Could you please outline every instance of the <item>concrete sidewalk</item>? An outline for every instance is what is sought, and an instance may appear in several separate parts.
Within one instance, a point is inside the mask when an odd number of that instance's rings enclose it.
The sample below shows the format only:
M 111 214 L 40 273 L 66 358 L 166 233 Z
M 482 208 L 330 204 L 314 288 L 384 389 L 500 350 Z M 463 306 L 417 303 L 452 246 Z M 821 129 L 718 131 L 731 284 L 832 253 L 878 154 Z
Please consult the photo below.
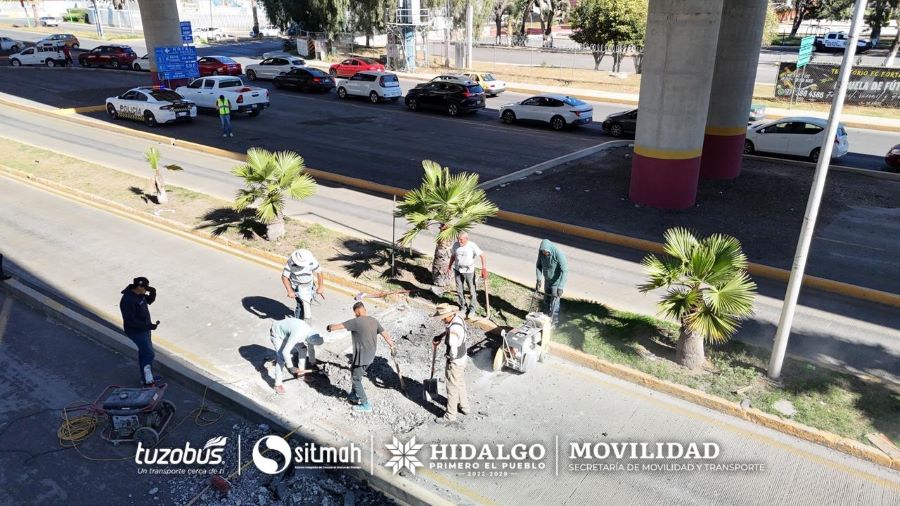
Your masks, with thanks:
M 544 236 L 562 245 L 568 255 L 571 272 L 567 289 L 568 296 L 600 301 L 618 309 L 647 314 L 656 314 L 656 297 L 642 294 L 635 288 L 645 277 L 640 263 L 643 253 L 628 249 L 498 222 L 475 227 L 472 237 L 488 255 L 488 266 L 491 271 L 528 286 L 533 284 L 534 263 L 537 245 Z M 875 375 L 900 378 L 900 321 L 896 309 L 811 290 L 803 290 L 788 352 L 805 358 Z M 0 135 L 143 177 L 149 174 L 142 154 L 150 142 L 123 134 L 77 126 L 67 121 L 17 110 L 0 112 Z M 286 209 L 290 216 L 356 237 L 390 243 L 392 235 L 392 203 L 390 199 L 334 186 L 320 185 L 316 196 L 301 202 L 287 202 Z M 234 160 L 165 145 L 158 145 L 164 163 L 176 163 L 186 170 L 167 174 L 168 183 L 229 200 L 238 188 L 238 182 L 230 173 Z M 755 317 L 744 325 L 736 338 L 763 347 L 769 347 L 780 313 L 784 284 L 759 279 L 760 288 Z M 430 254 L 433 249 L 433 235 L 424 232 L 412 245 L 416 249 Z M 397 238 L 405 231 L 405 224 L 397 219 Z
M 615 504 L 768 504 L 779 501 L 801 504 L 896 504 L 900 499 L 900 474 L 845 455 L 553 359 L 527 375 L 489 372 L 490 349 L 475 355 L 467 376 L 475 412 L 459 427 L 440 427 L 428 422 L 431 410 L 415 396 L 401 397 L 390 376 L 377 375 L 366 387 L 378 396 L 375 414 L 355 417 L 341 400 L 343 384 L 311 385 L 293 381 L 286 384 L 289 396 L 274 396 L 266 370 L 259 371 L 259 359 L 268 355 L 268 316 L 287 310 L 277 267 L 250 262 L 5 179 L 0 179 L 0 233 L 8 262 L 44 290 L 75 301 L 105 319 L 115 321 L 119 291 L 135 275 L 147 275 L 159 289 L 159 300 L 152 306 L 153 318 L 163 321 L 155 340 L 157 345 L 188 359 L 216 381 L 303 425 L 327 427 L 336 435 L 365 443 L 371 436 L 380 449 L 394 434 L 405 442 L 415 435 L 417 442 L 502 443 L 541 443 L 548 447 L 543 470 L 524 470 L 501 475 L 423 469 L 412 479 L 458 503 L 587 504 L 596 502 L 598 491 Z M 752 470 L 692 472 L 670 468 L 635 471 L 590 467 L 592 462 L 569 458 L 569 443 L 602 441 L 715 442 L 722 449 L 716 463 L 761 464 Z M 316 307 L 315 327 L 347 318 L 352 298 L 330 288 L 322 305 Z M 421 321 L 397 316 L 395 309 L 379 308 L 375 311 L 395 337 L 407 334 L 400 347 L 409 348 L 417 342 L 410 323 Z M 323 359 L 337 361 L 345 350 L 346 336 L 327 336 Z M 407 381 L 418 384 L 424 377 L 412 371 Z M 816 487 L 795 487 L 798 482 L 816 483 Z M 384 412 L 389 402 L 398 412 Z

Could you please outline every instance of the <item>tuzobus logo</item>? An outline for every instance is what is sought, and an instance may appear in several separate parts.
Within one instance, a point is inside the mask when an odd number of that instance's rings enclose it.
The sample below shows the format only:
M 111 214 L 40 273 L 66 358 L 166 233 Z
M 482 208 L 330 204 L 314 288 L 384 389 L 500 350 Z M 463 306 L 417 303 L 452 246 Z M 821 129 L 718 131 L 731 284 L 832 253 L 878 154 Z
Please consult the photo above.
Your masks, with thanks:
M 224 449 L 227 443 L 227 437 L 220 436 L 209 439 L 202 448 L 193 448 L 188 441 L 183 448 L 144 448 L 140 441 L 135 454 L 135 463 L 141 465 L 191 465 L 195 464 L 206 465 L 217 465 L 222 463 Z
M 287 467 L 291 460 L 291 448 L 287 441 L 276 435 L 267 435 L 257 441 L 253 448 L 252 459 L 257 468 L 264 473 L 272 475 L 278 474 L 284 471 Z M 279 464 L 276 460 L 263 455 L 264 450 L 269 450 L 281 454 L 283 463 Z M 259 449 L 264 443 L 265 447 L 263 451 Z

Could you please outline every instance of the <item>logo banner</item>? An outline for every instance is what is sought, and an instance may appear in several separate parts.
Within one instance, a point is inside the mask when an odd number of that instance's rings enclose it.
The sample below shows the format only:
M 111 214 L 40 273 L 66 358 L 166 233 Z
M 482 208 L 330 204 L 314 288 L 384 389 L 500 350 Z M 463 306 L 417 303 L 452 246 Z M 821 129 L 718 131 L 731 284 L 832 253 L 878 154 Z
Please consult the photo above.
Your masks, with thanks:
M 839 65 L 811 63 L 798 70 L 794 62 L 781 62 L 775 88 L 775 98 L 788 101 L 792 99 L 796 102 L 831 102 L 835 93 L 839 71 Z M 851 105 L 900 108 L 900 69 L 879 67 L 854 67 L 851 72 L 845 103 Z

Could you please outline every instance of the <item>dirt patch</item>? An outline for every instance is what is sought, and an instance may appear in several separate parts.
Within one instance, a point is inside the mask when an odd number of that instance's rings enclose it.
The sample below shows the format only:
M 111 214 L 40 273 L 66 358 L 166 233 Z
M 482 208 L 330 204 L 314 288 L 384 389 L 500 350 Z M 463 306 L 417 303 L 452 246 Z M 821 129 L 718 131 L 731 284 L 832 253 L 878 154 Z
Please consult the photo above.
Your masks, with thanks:
M 786 268 L 791 265 L 812 181 L 812 170 L 804 167 L 745 159 L 742 175 L 734 181 L 701 181 L 695 207 L 679 211 L 666 211 L 638 206 L 628 199 L 631 162 L 631 149 L 618 147 L 572 164 L 491 190 L 488 196 L 503 209 L 541 216 L 559 221 L 660 242 L 665 231 L 674 226 L 687 227 L 700 234 L 727 233 L 738 237 L 751 261 Z M 884 250 L 883 237 L 897 237 L 896 213 L 900 204 L 900 183 L 839 172 L 830 172 L 817 226 L 817 238 L 827 228 L 833 236 L 836 229 L 853 229 L 853 242 L 864 248 Z M 889 284 L 867 279 L 859 269 L 837 269 L 833 264 L 838 259 L 828 256 L 832 248 L 817 242 L 812 250 L 820 256 L 811 258 L 810 273 L 866 285 L 876 283 L 880 289 L 890 290 Z M 862 211 L 870 218 L 862 223 L 851 215 Z

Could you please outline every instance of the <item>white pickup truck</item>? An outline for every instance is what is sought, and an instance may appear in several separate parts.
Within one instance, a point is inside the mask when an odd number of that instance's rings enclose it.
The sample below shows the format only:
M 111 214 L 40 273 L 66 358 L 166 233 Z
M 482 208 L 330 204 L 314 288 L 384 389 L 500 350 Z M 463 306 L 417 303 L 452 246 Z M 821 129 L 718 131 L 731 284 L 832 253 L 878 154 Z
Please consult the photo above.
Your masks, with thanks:
M 216 101 L 221 94 L 230 101 L 232 113 L 245 113 L 251 116 L 255 116 L 270 105 L 269 92 L 264 88 L 248 86 L 244 84 L 240 78 L 229 76 L 210 76 L 195 79 L 186 86 L 178 87 L 175 91 L 186 99 L 193 102 L 200 108 L 216 109 Z
M 843 52 L 846 48 L 849 37 L 846 32 L 829 32 L 823 37 L 817 37 L 814 42 L 815 50 L 822 52 Z M 868 41 L 862 39 L 858 39 L 856 53 L 863 53 L 872 48 L 872 44 Z

